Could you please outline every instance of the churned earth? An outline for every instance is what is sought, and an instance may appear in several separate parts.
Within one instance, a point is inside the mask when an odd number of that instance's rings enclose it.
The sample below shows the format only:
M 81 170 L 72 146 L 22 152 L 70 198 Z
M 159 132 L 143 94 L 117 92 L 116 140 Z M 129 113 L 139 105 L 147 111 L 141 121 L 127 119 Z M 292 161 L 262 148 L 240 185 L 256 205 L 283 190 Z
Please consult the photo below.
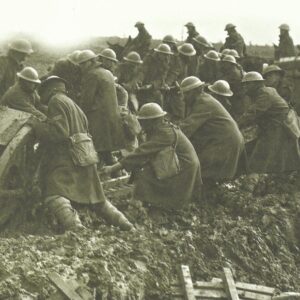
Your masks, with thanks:
M 48 275 L 55 270 L 65 281 L 73 279 L 93 295 L 92 299 L 171 299 L 171 283 L 178 279 L 178 269 L 181 264 L 189 265 L 193 280 L 209 281 L 214 277 L 221 277 L 223 266 L 231 267 L 236 280 L 274 287 L 281 291 L 297 291 L 300 287 L 300 270 L 299 229 L 300 195 L 298 188 L 300 177 L 296 174 L 276 176 L 244 177 L 230 184 L 225 184 L 215 187 L 201 203 L 193 203 L 189 210 L 184 212 L 167 214 L 145 208 L 140 202 L 134 201 L 121 192 L 111 200 L 136 226 L 136 232 L 123 232 L 118 229 L 107 225 L 92 212 L 86 209 L 80 210 L 80 216 L 88 229 L 80 233 L 69 232 L 61 234 L 60 229 L 40 203 L 33 203 L 29 201 L 16 214 L 16 218 L 1 232 L 0 247 L 1 258 L 0 265 L 0 299 L 48 299 L 65 299 L 58 295 L 55 285 L 50 281 Z

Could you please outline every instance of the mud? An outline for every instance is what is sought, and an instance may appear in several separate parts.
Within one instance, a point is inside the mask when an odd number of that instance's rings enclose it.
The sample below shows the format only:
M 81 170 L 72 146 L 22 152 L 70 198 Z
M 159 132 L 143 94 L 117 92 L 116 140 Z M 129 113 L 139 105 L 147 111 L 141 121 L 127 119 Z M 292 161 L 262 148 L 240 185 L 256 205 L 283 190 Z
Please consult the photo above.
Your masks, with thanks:
M 49 272 L 55 271 L 66 280 L 74 279 L 94 292 L 96 299 L 170 299 L 171 284 L 177 277 L 180 264 L 190 265 L 193 280 L 210 280 L 214 277 L 221 277 L 223 266 L 231 267 L 236 280 L 275 287 L 280 291 L 298 291 L 300 286 L 299 225 L 300 199 L 298 173 L 279 176 L 261 176 L 253 178 L 246 177 L 229 184 L 216 186 L 201 203 L 193 203 L 189 210 L 179 213 L 168 214 L 145 207 L 139 202 L 119 197 L 110 200 L 121 209 L 136 226 L 137 232 L 122 232 L 118 229 L 107 225 L 92 212 L 85 209 L 80 211 L 81 220 L 89 229 L 81 233 L 68 232 L 62 235 L 59 228 L 39 203 L 28 205 L 17 213 L 16 220 L 12 220 L 1 234 L 0 250 L 2 255 L 0 265 L 0 299 L 46 299 L 57 291 L 48 277 Z

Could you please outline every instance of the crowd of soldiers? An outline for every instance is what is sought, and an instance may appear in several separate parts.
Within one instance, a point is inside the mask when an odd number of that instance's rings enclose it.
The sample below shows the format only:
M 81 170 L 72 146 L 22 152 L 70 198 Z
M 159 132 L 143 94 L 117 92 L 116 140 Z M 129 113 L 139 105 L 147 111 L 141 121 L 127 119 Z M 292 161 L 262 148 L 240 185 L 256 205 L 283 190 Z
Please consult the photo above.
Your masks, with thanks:
M 40 78 L 35 68 L 22 66 L 25 58 L 33 52 L 31 44 L 26 40 L 15 40 L 10 44 L 7 55 L 0 58 L 0 104 L 30 113 L 34 116 L 28 123 L 32 127 L 39 144 L 38 152 L 42 163 L 41 172 L 43 197 L 45 204 L 65 230 L 76 230 L 84 228 L 74 208 L 87 205 L 110 223 L 124 230 L 131 230 L 135 228 L 124 215 L 107 200 L 102 187 L 100 177 L 117 177 L 124 174 L 124 169 L 131 174 L 131 179 L 134 184 L 134 199 L 141 200 L 148 206 L 169 211 L 183 209 L 192 201 L 197 201 L 206 195 L 202 191 L 211 188 L 218 184 L 232 180 L 243 174 L 296 172 L 300 167 L 299 130 L 297 126 L 297 116 L 290 104 L 291 91 L 289 85 L 284 83 L 284 71 L 275 65 L 265 66 L 263 74 L 253 71 L 246 73 L 238 61 L 247 54 L 245 42 L 233 24 L 227 24 L 225 30 L 229 34 L 224 44 L 218 52 L 211 43 L 197 32 L 193 23 L 187 23 L 188 37 L 180 46 L 172 35 L 166 35 L 157 47 L 150 49 L 152 38 L 142 22 L 137 22 L 138 36 L 127 43 L 120 63 L 113 49 L 105 48 L 98 55 L 91 50 L 77 50 L 58 60 L 46 76 Z M 280 25 L 280 42 L 275 54 L 277 58 L 296 55 L 287 24 Z M 250 143 L 246 143 L 241 130 L 254 124 L 257 128 L 257 134 Z

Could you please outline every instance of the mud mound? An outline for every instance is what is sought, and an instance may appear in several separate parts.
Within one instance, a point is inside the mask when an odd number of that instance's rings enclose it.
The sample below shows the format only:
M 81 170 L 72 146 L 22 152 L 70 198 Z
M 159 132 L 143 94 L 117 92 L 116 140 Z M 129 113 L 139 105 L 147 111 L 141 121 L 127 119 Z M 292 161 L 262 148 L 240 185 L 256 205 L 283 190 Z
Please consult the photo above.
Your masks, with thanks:
M 180 264 L 190 265 L 193 280 L 210 280 L 214 277 L 220 277 L 224 266 L 230 267 L 238 280 L 275 287 L 282 291 L 296 291 L 300 288 L 298 220 L 300 200 L 297 185 L 299 179 L 296 173 L 283 178 L 264 176 L 256 178 L 254 194 L 249 190 L 249 186 L 253 186 L 253 179 L 245 178 L 230 184 L 217 186 L 209 195 L 208 199 L 199 203 L 195 203 L 185 212 L 168 214 L 144 207 L 141 203 L 127 199 L 112 199 L 115 205 L 120 208 L 137 227 L 137 232 L 122 232 L 116 228 L 108 226 L 93 213 L 87 210 L 80 210 L 81 219 L 89 229 L 81 233 L 69 233 L 58 235 L 55 224 L 50 224 L 47 216 L 39 206 L 26 212 L 22 223 L 14 227 L 8 227 L 2 234 L 0 249 L 2 256 L 0 271 L 0 299 L 42 299 L 46 299 L 57 290 L 48 277 L 49 273 L 55 271 L 66 280 L 74 279 L 95 294 L 97 299 L 169 299 L 171 282 L 177 279 L 177 271 Z

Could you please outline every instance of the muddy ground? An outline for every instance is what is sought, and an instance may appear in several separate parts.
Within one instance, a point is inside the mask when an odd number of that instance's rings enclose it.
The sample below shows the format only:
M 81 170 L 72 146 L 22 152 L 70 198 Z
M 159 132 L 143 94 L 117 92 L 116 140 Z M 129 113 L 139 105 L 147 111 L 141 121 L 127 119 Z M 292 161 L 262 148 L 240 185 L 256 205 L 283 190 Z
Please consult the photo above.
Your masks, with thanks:
M 74 279 L 92 293 L 95 299 L 171 299 L 171 284 L 177 277 L 180 264 L 190 265 L 193 280 L 209 281 L 214 277 L 221 277 L 223 266 L 231 267 L 236 280 L 275 287 L 282 291 L 296 291 L 300 289 L 299 221 L 300 203 L 299 183 L 300 177 L 297 173 L 279 176 L 260 176 L 259 181 L 248 178 L 242 178 L 230 184 L 224 184 L 217 187 L 207 195 L 207 199 L 199 203 L 193 203 L 189 210 L 175 214 L 159 213 L 143 206 L 140 202 L 130 200 L 125 194 L 110 200 L 119 207 L 136 226 L 137 232 L 122 232 L 118 229 L 107 225 L 92 212 L 86 209 L 79 211 L 83 222 L 89 229 L 81 233 L 70 232 L 63 234 L 44 208 L 42 204 L 29 202 L 25 204 L 26 209 L 16 211 L 16 218 L 1 232 L 0 247 L 1 254 L 0 269 L 0 299 L 46 299 L 52 295 L 52 299 L 64 299 L 53 297 L 57 290 L 47 276 L 54 271 L 66 280 Z

